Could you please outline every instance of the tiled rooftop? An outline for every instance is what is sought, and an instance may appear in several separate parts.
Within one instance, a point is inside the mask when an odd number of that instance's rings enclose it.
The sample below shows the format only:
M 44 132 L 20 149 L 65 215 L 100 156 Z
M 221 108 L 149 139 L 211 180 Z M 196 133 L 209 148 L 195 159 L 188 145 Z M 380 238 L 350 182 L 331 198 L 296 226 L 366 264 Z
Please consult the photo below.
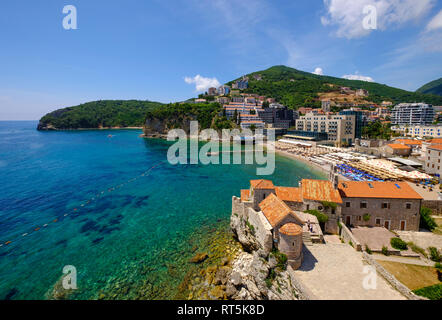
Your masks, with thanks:
M 422 145 L 422 141 L 410 139 L 398 139 L 394 141 L 397 142 L 401 144 L 410 145 Z
M 313 200 L 318 201 L 325 201 L 337 203 L 342 203 L 341 197 L 338 191 L 334 189 L 332 183 L 329 181 L 322 180 L 302 179 L 302 195 L 303 199 Z
M 343 197 L 352 198 L 380 198 L 403 199 L 423 199 L 420 195 L 410 187 L 408 183 L 404 182 L 371 182 L 347 181 L 339 184 L 339 189 Z
M 303 232 L 302 228 L 298 225 L 293 223 L 288 223 L 284 225 L 279 229 L 279 232 L 286 235 L 293 236 L 301 234 Z
M 301 190 L 300 188 L 290 187 L 275 187 L 276 195 L 278 198 L 284 201 L 297 202 L 302 202 Z
M 387 145 L 393 149 L 398 149 L 396 150 L 403 149 L 409 150 L 410 148 L 411 147 L 401 144 L 389 144 Z
M 250 181 L 250 185 L 255 189 L 274 189 L 275 187 L 273 184 L 273 182 L 269 180 L 260 179 L 258 180 L 252 180 Z
M 282 201 L 275 194 L 271 193 L 270 195 L 259 204 L 261 210 L 271 225 L 272 227 L 276 226 L 278 222 L 282 220 L 285 217 L 293 211 Z
M 247 201 L 249 201 L 250 197 L 250 190 L 246 189 L 248 190 L 241 190 L 241 200 L 242 202 Z

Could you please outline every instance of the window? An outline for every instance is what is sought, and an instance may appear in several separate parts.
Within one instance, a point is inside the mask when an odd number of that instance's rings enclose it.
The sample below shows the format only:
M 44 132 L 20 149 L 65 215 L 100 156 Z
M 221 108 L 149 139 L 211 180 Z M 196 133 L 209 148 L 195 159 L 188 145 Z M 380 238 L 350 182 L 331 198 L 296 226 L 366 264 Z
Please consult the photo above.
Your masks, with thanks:
M 390 204 L 387 202 L 383 202 L 381 206 L 382 209 L 389 209 L 390 208 Z
M 377 225 L 381 225 L 381 219 L 380 218 L 376 218 L 375 223 Z
M 346 207 L 349 208 L 351 204 L 350 202 L 346 202 Z
M 406 203 L 406 209 L 411 209 L 411 203 Z
M 361 202 L 360 204 L 360 208 L 367 208 L 367 202 Z
M 308 204 L 307 203 L 306 210 L 309 210 L 310 209 L 310 205 Z
M 358 221 L 362 221 L 362 216 L 358 216 Z

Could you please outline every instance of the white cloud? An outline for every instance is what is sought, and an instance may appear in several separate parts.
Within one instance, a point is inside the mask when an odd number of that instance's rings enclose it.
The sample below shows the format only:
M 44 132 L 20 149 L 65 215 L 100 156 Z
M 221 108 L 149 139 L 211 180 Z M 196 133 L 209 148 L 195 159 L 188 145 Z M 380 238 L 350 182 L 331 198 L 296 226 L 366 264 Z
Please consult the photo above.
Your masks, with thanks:
M 220 82 L 215 78 L 211 78 L 203 77 L 199 74 L 194 77 L 185 77 L 184 80 L 187 84 L 195 84 L 196 93 L 197 92 L 202 92 L 206 91 L 211 87 L 218 87 L 220 86 Z
M 374 79 L 368 76 L 363 76 L 358 74 L 354 74 L 352 75 L 343 75 L 342 78 L 350 80 L 358 80 L 370 82 L 374 82 Z
M 368 5 L 375 6 L 377 13 L 377 29 L 383 30 L 402 25 L 407 22 L 416 21 L 423 17 L 429 12 L 436 2 L 436 0 L 356 0 L 323 0 L 327 11 L 326 15 L 321 17 L 321 23 L 325 26 L 337 26 L 336 36 L 348 38 L 359 38 L 369 34 L 371 30 L 364 29 L 363 25 L 363 21 L 367 14 L 364 14 L 364 7 Z
M 438 14 L 431 19 L 431 20 L 428 24 L 426 28 L 427 31 L 431 31 L 437 29 L 442 28 L 442 10 L 440 10 Z
M 313 73 L 314 74 L 319 75 L 323 75 L 324 73 L 323 74 L 323 69 L 319 67 L 317 67 Z

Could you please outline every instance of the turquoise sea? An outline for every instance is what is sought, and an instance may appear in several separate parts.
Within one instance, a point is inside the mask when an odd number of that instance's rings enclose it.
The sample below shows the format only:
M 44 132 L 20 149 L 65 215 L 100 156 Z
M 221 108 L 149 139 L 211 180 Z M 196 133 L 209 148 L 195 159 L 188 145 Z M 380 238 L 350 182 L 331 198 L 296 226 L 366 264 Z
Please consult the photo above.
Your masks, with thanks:
M 78 289 L 68 297 L 72 299 L 176 299 L 177 289 L 191 265 L 189 261 L 196 250 L 204 251 L 210 237 L 220 230 L 228 230 L 232 195 L 239 195 L 240 189 L 249 187 L 249 179 L 257 179 L 255 165 L 170 165 L 165 160 L 171 142 L 139 138 L 140 130 L 41 132 L 36 131 L 37 122 L 0 122 L 0 245 L 0 299 L 46 299 L 62 275 L 63 266 L 74 265 L 78 276 Z M 276 172 L 268 178 L 280 185 L 296 186 L 301 178 L 324 178 L 321 174 L 299 162 L 276 156 Z

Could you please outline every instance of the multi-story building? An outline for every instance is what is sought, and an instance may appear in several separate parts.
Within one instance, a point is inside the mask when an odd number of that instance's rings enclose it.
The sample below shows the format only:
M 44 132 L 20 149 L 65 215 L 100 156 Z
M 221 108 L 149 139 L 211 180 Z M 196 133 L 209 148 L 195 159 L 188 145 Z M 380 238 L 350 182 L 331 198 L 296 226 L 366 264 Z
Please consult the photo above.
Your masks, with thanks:
M 412 126 L 419 125 L 430 125 L 433 123 L 435 116 L 435 112 L 432 105 L 427 104 L 423 103 L 402 103 L 397 105 L 392 109 L 392 113 L 391 120 L 393 125 L 408 125 Z
M 399 133 L 404 136 L 409 136 L 415 138 L 419 137 L 420 138 L 441 138 L 442 136 L 442 126 L 438 126 L 434 125 L 430 126 L 425 126 L 417 125 L 415 126 L 394 126 L 393 125 L 392 130 Z
M 343 201 L 341 213 L 344 224 L 355 226 L 372 226 L 384 227 L 387 229 L 395 230 L 418 231 L 419 229 L 421 203 L 423 199 L 407 182 L 370 182 L 346 181 L 339 184 L 339 190 Z
M 317 115 L 311 113 L 300 117 L 296 122 L 296 132 L 315 132 L 326 133 L 328 137 L 328 140 L 338 144 L 346 143 L 350 145 L 354 142 L 355 138 L 356 119 L 355 115 Z
M 214 87 L 212 87 L 208 89 L 208 95 L 211 96 L 215 96 L 217 93 L 217 89 Z
M 248 79 L 241 79 L 243 80 L 239 80 L 235 82 L 232 86 L 233 89 L 236 89 L 243 90 L 248 88 Z
M 425 165 L 424 169 L 427 174 L 438 175 L 442 178 L 442 144 L 432 144 L 426 147 L 425 156 Z
M 353 109 L 347 109 L 349 110 L 344 110 L 339 112 L 340 116 L 341 115 L 355 116 L 355 138 L 361 138 L 362 136 L 362 130 L 363 126 L 365 126 L 367 121 L 364 117 L 364 113 L 361 111 Z
M 217 102 L 224 105 L 224 104 L 228 104 L 230 101 L 231 100 L 227 97 L 217 97 L 216 99 L 216 103 Z
M 230 87 L 226 85 L 225 85 L 218 87 L 218 94 L 221 95 L 228 95 L 230 91 Z
M 252 128 L 252 126 L 256 129 L 264 129 L 265 127 L 265 123 L 259 120 L 254 120 L 250 121 L 242 121 L 240 125 L 242 129 L 247 129 Z
M 245 99 L 244 101 L 244 97 L 240 96 L 232 96 L 231 101 L 234 103 L 244 103 Z

